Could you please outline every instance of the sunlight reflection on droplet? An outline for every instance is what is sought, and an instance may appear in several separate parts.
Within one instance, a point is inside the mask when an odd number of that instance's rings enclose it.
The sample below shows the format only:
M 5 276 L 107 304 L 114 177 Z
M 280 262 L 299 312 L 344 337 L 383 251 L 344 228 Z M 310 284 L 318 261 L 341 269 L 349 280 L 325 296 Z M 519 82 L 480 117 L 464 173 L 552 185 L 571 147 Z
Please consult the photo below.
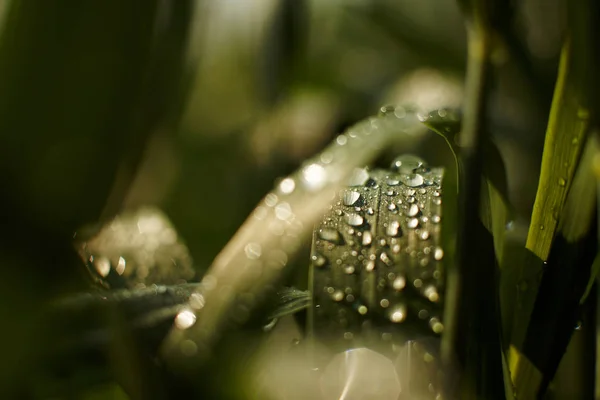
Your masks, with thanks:
M 308 190 L 316 190 L 321 189 L 325 185 L 326 181 L 326 171 L 324 167 L 318 164 L 311 164 L 303 169 L 302 174 L 305 185 Z
M 111 267 L 110 262 L 106 257 L 99 257 L 95 259 L 94 263 L 94 267 L 98 273 L 99 274 L 103 277 L 105 277 L 109 274 L 110 270 Z
M 295 181 L 291 178 L 285 178 L 280 182 L 279 187 L 280 191 L 285 194 L 289 194 L 293 192 L 295 188 Z
M 287 221 L 293 218 L 293 214 L 290 205 L 288 204 L 290 203 L 282 202 L 275 207 L 275 214 L 277 218 L 283 221 Z
M 251 242 L 252 243 L 248 243 L 245 247 L 245 252 L 246 256 L 250 259 L 256 259 L 260 258 L 262 251 L 260 244 Z
M 121 275 L 124 273 L 126 266 L 126 261 L 123 257 L 119 257 L 119 260 L 116 269 L 115 269 L 118 274 Z
M 199 293 L 193 293 L 190 297 L 189 303 L 191 307 L 195 308 L 193 309 L 199 310 L 203 308 L 205 304 L 205 300 L 203 295 Z
M 193 311 L 186 309 L 181 311 L 177 314 L 177 315 L 175 319 L 175 326 L 180 329 L 187 329 L 191 327 L 195 322 L 196 320 L 196 316 Z

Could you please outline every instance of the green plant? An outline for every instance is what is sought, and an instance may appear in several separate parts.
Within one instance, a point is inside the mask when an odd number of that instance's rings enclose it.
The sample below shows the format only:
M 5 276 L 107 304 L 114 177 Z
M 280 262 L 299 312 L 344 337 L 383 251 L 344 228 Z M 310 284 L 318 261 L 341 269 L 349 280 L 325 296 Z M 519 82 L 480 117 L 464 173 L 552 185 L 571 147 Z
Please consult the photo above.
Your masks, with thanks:
M 407 103 L 381 108 L 379 115 L 351 125 L 324 150 L 295 164 L 276 152 L 270 161 L 281 178 L 207 267 L 193 264 L 173 226 L 158 211 L 136 216 L 117 229 L 111 219 L 122 209 L 135 204 L 133 190 L 145 168 L 160 176 L 143 162 L 144 153 L 169 142 L 167 131 L 193 132 L 196 120 L 204 131 L 256 130 L 261 145 L 282 125 L 292 131 L 296 120 L 320 121 L 323 132 L 335 131 L 328 117 L 339 114 L 339 128 L 366 116 L 363 87 L 347 85 L 328 69 L 312 69 L 303 63 L 327 57 L 327 50 L 302 37 L 307 2 L 285 1 L 272 8 L 277 22 L 256 43 L 258 58 L 276 60 L 258 72 L 268 79 L 245 80 L 243 47 L 221 57 L 231 57 L 223 70 L 210 67 L 219 54 L 195 64 L 194 49 L 212 44 L 196 31 L 217 6 L 200 1 L 78 2 L 67 6 L 56 1 L 13 0 L 5 7 L 0 45 L 0 145 L 7 154 L 0 159 L 6 221 L 0 253 L 0 262 L 10 272 L 0 288 L 6 296 L 0 315 L 15 326 L 1 331 L 5 361 L 1 389 L 10 397 L 76 396 L 90 388 L 108 384 L 105 395 L 135 398 L 279 398 L 281 388 L 314 381 L 314 356 L 354 346 L 343 342 L 322 349 L 316 341 L 293 347 L 279 364 L 260 352 L 291 314 L 312 336 L 327 337 L 331 330 L 310 304 L 316 300 L 330 317 L 344 308 L 326 306 L 317 290 L 330 276 L 340 281 L 341 267 L 315 273 L 322 257 L 341 260 L 352 249 L 344 235 L 330 231 L 328 248 L 316 240 L 328 226 L 341 227 L 343 214 L 357 230 L 365 224 L 366 202 L 353 214 L 335 205 L 328 222 L 318 226 L 335 196 L 345 192 L 348 181 L 365 199 L 370 178 L 392 192 L 389 169 L 365 172 L 364 165 L 380 165 L 426 141 L 443 162 L 443 203 L 417 210 L 444 217 L 432 240 L 444 255 L 431 267 L 445 276 L 431 285 L 444 307 L 433 305 L 433 334 L 440 334 L 439 365 L 444 396 L 463 399 L 538 398 L 566 393 L 591 394 L 598 384 L 595 379 L 561 390 L 561 362 L 589 371 L 597 358 L 579 354 L 563 357 L 570 343 L 578 341 L 580 328 L 594 333 L 597 308 L 598 237 L 596 231 L 598 80 L 594 73 L 599 54 L 594 44 L 600 7 L 590 0 L 567 3 L 565 31 L 553 96 L 513 29 L 516 6 L 507 1 L 458 1 L 466 22 L 467 62 L 462 108 L 447 104 L 424 108 Z M 513 58 L 542 111 L 551 98 L 538 184 L 532 211 L 513 205 L 509 169 L 492 133 L 497 129 L 490 101 L 501 67 L 496 59 L 503 53 Z M 236 140 L 205 139 L 194 154 L 192 140 L 183 141 L 176 154 L 193 154 L 185 162 L 218 165 L 223 154 L 230 155 L 233 188 L 220 205 L 217 197 L 228 179 L 208 172 L 199 183 L 193 173 L 183 177 L 198 186 L 163 203 L 184 227 L 186 192 L 210 198 L 201 215 L 212 216 L 218 236 L 205 224 L 186 239 L 214 249 L 231 233 L 249 205 L 271 185 L 272 177 L 260 175 L 261 165 L 244 164 L 253 140 L 229 133 Z M 370 19 L 375 20 L 374 37 L 384 37 L 385 51 L 393 60 L 396 40 L 415 50 L 423 42 L 401 25 L 393 27 L 383 5 L 369 5 L 353 26 L 360 34 Z M 420 169 L 403 173 L 431 179 L 431 184 L 416 182 L 426 203 L 440 188 L 441 169 Z M 438 48 L 420 57 L 455 71 L 464 66 Z M 396 236 L 390 217 L 377 199 L 372 223 Z M 207 99 L 218 99 L 223 88 L 233 91 L 231 108 L 207 107 Z M 130 223 L 137 228 L 119 239 L 123 246 L 109 254 L 107 243 Z M 360 295 L 368 307 L 380 300 L 373 281 Z M 408 260 L 390 258 L 394 279 L 406 273 Z M 154 263 L 168 265 L 164 276 L 147 271 L 148 253 Z M 397 307 L 420 298 L 420 293 L 398 298 Z M 516 237 L 514 225 L 526 226 L 526 241 Z M 210 252 L 194 252 L 196 262 L 209 262 Z M 187 89 L 191 72 L 195 73 L 200 90 Z M 376 254 L 394 244 L 390 241 L 373 245 Z M 305 254 L 311 231 L 314 238 L 313 253 Z M 407 231 L 406 241 L 418 235 L 408 226 L 397 226 Z M 311 398 L 319 393 L 300 392 L 287 395 Z M 383 324 L 375 312 L 363 320 Z M 357 309 L 350 326 L 366 315 Z M 263 367 L 275 376 L 259 378 Z M 373 76 L 368 90 L 380 85 Z M 268 75 L 274 65 L 284 72 Z M 405 310 L 391 320 L 403 320 Z M 366 335 L 377 330 L 367 324 Z M 306 266 L 311 256 L 311 279 Z M 349 106 L 339 99 L 354 99 Z M 413 328 L 402 326 L 401 335 Z

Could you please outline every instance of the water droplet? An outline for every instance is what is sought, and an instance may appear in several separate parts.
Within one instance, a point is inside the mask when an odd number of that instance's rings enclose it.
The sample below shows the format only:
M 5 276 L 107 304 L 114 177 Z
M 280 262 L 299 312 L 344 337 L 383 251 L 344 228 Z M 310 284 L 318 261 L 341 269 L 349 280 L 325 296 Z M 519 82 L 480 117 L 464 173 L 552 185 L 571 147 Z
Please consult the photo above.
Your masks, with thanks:
M 353 337 L 353 333 L 351 332 L 345 332 L 343 336 L 345 338 L 343 339 L 351 340 Z
M 388 299 L 382 299 L 380 302 L 380 306 L 383 308 L 385 308 L 389 307 L 390 303 Z
M 331 295 L 332 300 L 339 302 L 343 300 L 344 298 L 344 293 L 340 290 L 335 290 Z
M 400 223 L 397 221 L 390 221 L 387 227 L 386 232 L 387 235 L 393 237 L 399 236 L 400 232 Z
M 353 213 L 350 213 L 345 216 L 345 220 L 348 225 L 356 227 L 360 226 L 364 223 L 364 219 L 361 215 Z
M 361 197 L 359 192 L 353 191 L 347 191 L 344 193 L 343 200 L 343 204 L 346 206 L 353 206 L 359 201 L 360 197 Z
M 422 175 L 418 174 L 412 174 L 405 176 L 402 180 L 404 184 L 410 187 L 416 187 L 420 186 L 424 184 L 424 179 Z
M 318 190 L 325 186 L 326 182 L 327 175 L 326 171 L 324 167 L 318 164 L 311 164 L 302 169 L 302 177 L 306 188 L 310 191 Z
M 369 260 L 366 264 L 365 266 L 365 270 L 371 272 L 369 271 L 373 271 L 375 268 L 375 262 L 373 260 Z
M 407 114 L 405 109 L 403 107 L 399 106 L 395 108 L 394 113 L 395 116 L 400 119 L 406 117 Z
M 337 144 L 341 146 L 345 145 L 348 141 L 348 137 L 342 134 L 343 135 L 339 135 L 336 139 Z
M 384 193 L 388 196 L 395 196 L 396 194 L 397 193 L 393 190 L 389 190 Z
M 385 251 L 380 254 L 380 260 L 385 264 L 388 266 L 392 266 L 393 265 L 393 261 Z
M 427 240 L 429 238 L 430 234 L 428 230 L 422 230 L 419 235 L 420 239 L 423 240 Z
M 313 265 L 320 268 L 321 267 L 322 267 L 327 263 L 327 259 L 325 257 L 318 253 L 314 253 L 311 258 L 313 262 Z
M 406 154 L 398 157 L 393 160 L 391 167 L 393 170 L 398 171 L 402 173 L 413 173 L 417 169 L 421 167 L 425 163 L 422 159 L 416 156 L 408 154 Z
M 444 252 L 442 248 L 440 247 L 436 247 L 434 251 L 434 259 L 438 261 L 443 259 L 444 253 Z
M 367 314 L 368 310 L 368 308 L 366 306 L 362 305 L 360 306 L 359 306 L 357 311 L 358 311 L 359 314 L 363 315 Z
M 334 244 L 342 244 L 343 240 L 341 235 L 336 229 L 330 228 L 323 228 L 319 230 L 318 236 L 322 239 Z
M 126 265 L 126 261 L 123 257 L 119 257 L 119 259 L 116 267 L 115 270 L 119 275 L 122 275 L 125 271 Z
M 93 264 L 96 271 L 100 276 L 105 277 L 110 273 L 111 265 L 109 260 L 105 257 L 96 257 Z
M 369 180 L 369 175 L 368 171 L 364 168 L 356 168 L 352 173 L 348 181 L 348 186 L 364 186 Z
M 419 222 L 418 218 L 412 218 L 410 219 L 409 220 L 407 226 L 412 229 L 417 228 L 418 224 L 419 226 Z
M 290 179 L 289 177 L 282 180 L 279 185 L 279 189 L 282 193 L 287 194 L 289 194 L 293 192 L 295 188 L 295 182 L 291 177 Z
M 387 115 L 394 112 L 396 107 L 393 105 L 383 105 L 379 110 L 379 115 L 382 116 Z
M 366 231 L 363 233 L 362 240 L 362 244 L 363 246 L 367 246 L 371 245 L 373 238 L 371 231 Z
M 397 291 L 401 291 L 405 287 L 406 283 L 406 281 L 404 277 L 403 276 L 399 276 L 393 281 L 392 285 L 393 289 Z
M 349 264 L 344 266 L 344 272 L 349 275 L 353 274 L 355 271 L 355 269 L 353 265 L 352 265 Z
M 443 324 L 439 321 L 439 319 L 434 317 L 430 319 L 429 324 L 434 333 L 438 334 L 443 332 L 444 328 Z
M 441 217 L 438 215 L 433 215 L 431 218 L 431 222 L 435 224 L 437 224 L 441 221 Z
M 566 186 L 566 180 L 563 178 L 559 178 L 558 183 L 559 186 L 564 187 Z
M 387 181 L 386 181 L 389 186 L 396 186 L 400 184 L 400 180 L 398 179 L 388 178 Z
M 546 229 L 545 228 L 544 225 L 539 225 L 539 229 L 542 230 Z
M 278 197 L 274 193 L 270 193 L 266 195 L 264 201 L 267 206 L 272 207 L 276 205 L 278 201 Z
M 578 320 L 575 325 L 574 329 L 578 331 L 582 330 L 583 326 L 583 322 L 580 320 Z
M 420 211 L 418 205 L 413 203 L 409 208 L 407 212 L 407 216 L 411 217 L 415 217 L 419 212 Z
M 261 246 L 260 244 L 251 242 L 246 245 L 244 249 L 247 258 L 254 260 L 260 258 L 262 251 Z
M 405 305 L 401 304 L 399 304 L 392 309 L 390 310 L 389 317 L 390 321 L 395 323 L 399 323 L 405 320 L 407 311 Z
M 429 285 L 424 289 L 423 294 L 432 302 L 437 302 L 439 299 L 439 295 L 436 288 L 432 285 Z
M 294 216 L 293 211 L 292 213 L 291 206 L 286 202 L 280 202 L 275 208 L 275 214 L 277 218 L 283 221 L 287 221 L 293 218 Z
M 374 215 L 374 211 L 373 208 L 369 207 L 368 209 L 367 207 L 366 213 L 369 215 Z
M 429 312 L 427 310 L 423 309 L 418 312 L 418 317 L 421 319 L 425 319 L 429 316 Z
M 180 329 L 187 329 L 191 327 L 196 321 L 196 316 L 194 312 L 188 309 L 184 309 L 178 313 L 175 319 L 175 326 Z
M 415 279 L 413 283 L 413 284 L 415 288 L 419 288 L 422 287 L 423 283 L 421 279 Z
M 388 208 L 389 211 L 395 211 L 397 208 L 396 204 L 392 203 L 390 203 L 387 208 Z

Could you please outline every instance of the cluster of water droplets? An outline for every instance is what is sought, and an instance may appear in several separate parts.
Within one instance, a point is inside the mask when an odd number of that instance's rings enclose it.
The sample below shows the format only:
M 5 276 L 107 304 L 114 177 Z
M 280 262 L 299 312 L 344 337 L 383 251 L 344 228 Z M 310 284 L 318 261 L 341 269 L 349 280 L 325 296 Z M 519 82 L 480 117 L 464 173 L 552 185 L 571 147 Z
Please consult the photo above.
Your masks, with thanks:
M 441 188 L 442 170 L 428 167 L 421 158 L 411 155 L 403 155 L 394 160 L 389 170 L 356 169 L 351 178 L 348 188 L 340 192 L 338 198 L 315 231 L 311 260 L 314 271 L 315 327 L 317 335 L 342 337 L 351 349 L 353 341 L 364 343 L 370 340 L 393 342 L 393 336 L 405 336 L 406 332 L 440 334 L 444 329 L 441 317 L 443 288 L 442 262 L 444 253 L 440 246 Z
M 388 118 L 374 117 L 360 122 L 341 135 L 319 155 L 307 161 L 293 174 L 280 180 L 273 191 L 267 194 L 249 218 L 217 257 L 200 283 L 198 295 L 203 297 L 202 307 L 188 306 L 197 319 L 187 318 L 188 314 L 182 314 L 181 320 L 193 322 L 177 324 L 166 343 L 165 348 L 168 352 L 191 339 L 199 348 L 208 348 L 220 329 L 227 321 L 244 322 L 250 310 L 271 287 L 289 260 L 301 247 L 303 237 L 308 235 L 312 227 L 321 217 L 347 180 L 356 188 L 369 187 L 377 191 L 377 184 L 366 170 L 354 167 L 367 164 L 391 142 L 408 141 L 424 129 L 413 114 L 404 113 Z M 361 199 L 350 193 L 345 201 L 354 204 L 355 212 L 344 212 L 343 218 L 347 226 L 359 233 L 367 220 L 366 215 L 375 216 L 375 210 L 358 211 Z M 333 246 L 344 244 L 344 235 L 337 230 L 324 226 L 318 234 Z M 398 175 L 414 187 L 428 183 L 419 181 L 418 173 Z M 351 275 L 353 269 L 348 266 L 343 274 Z M 369 243 L 369 236 L 361 237 L 361 242 Z M 340 292 L 330 293 L 333 298 L 340 298 Z M 321 262 L 318 256 L 313 261 L 317 265 Z M 343 293 L 344 299 L 350 294 Z

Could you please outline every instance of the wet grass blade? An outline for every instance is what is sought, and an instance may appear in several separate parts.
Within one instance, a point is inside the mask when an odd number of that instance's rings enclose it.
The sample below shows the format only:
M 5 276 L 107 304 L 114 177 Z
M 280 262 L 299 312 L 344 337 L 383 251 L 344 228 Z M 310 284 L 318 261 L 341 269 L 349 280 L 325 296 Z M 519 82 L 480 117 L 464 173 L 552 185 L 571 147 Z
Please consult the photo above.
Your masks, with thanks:
M 194 340 L 199 350 L 193 360 L 202 363 L 206 360 L 215 341 L 226 326 L 243 322 L 248 310 L 264 299 L 265 290 L 272 286 L 282 274 L 289 258 L 293 257 L 300 247 L 299 238 L 308 236 L 314 223 L 319 219 L 334 195 L 350 179 L 362 179 L 362 174 L 356 167 L 366 165 L 383 150 L 387 143 L 415 140 L 415 135 L 425 129 L 414 115 L 408 114 L 401 119 L 393 115 L 369 119 L 352 127 L 321 154 L 309 160 L 296 172 L 282 181 L 280 185 L 268 194 L 217 257 L 200 284 L 201 290 L 198 294 L 205 300 L 201 308 L 196 307 L 197 321 L 188 329 L 173 329 L 164 344 L 163 352 L 169 360 L 180 365 L 189 363 L 191 357 L 183 357 L 178 344 L 183 340 Z M 227 295 L 222 294 L 223 290 L 227 291 Z
M 573 184 L 573 179 L 585 138 L 588 122 L 579 89 L 575 84 L 575 79 L 572 68 L 572 49 L 568 40 L 563 48 L 545 141 L 540 178 L 529 231 L 526 246 L 535 258 L 544 261 L 548 260 L 553 243 L 559 227 L 558 221 L 563 212 L 566 203 L 568 190 Z M 542 380 L 541 373 L 521 351 L 527 332 L 530 327 L 530 319 L 541 282 L 543 271 L 539 263 L 528 263 L 523 260 L 518 264 L 521 271 L 518 279 L 519 285 L 513 289 L 518 297 L 525 292 L 529 301 L 519 304 L 519 311 L 515 315 L 509 340 L 512 346 L 509 355 L 509 364 L 517 392 L 526 397 L 536 395 Z M 568 213 L 574 214 L 571 208 Z M 569 226 L 570 232 L 574 229 Z

